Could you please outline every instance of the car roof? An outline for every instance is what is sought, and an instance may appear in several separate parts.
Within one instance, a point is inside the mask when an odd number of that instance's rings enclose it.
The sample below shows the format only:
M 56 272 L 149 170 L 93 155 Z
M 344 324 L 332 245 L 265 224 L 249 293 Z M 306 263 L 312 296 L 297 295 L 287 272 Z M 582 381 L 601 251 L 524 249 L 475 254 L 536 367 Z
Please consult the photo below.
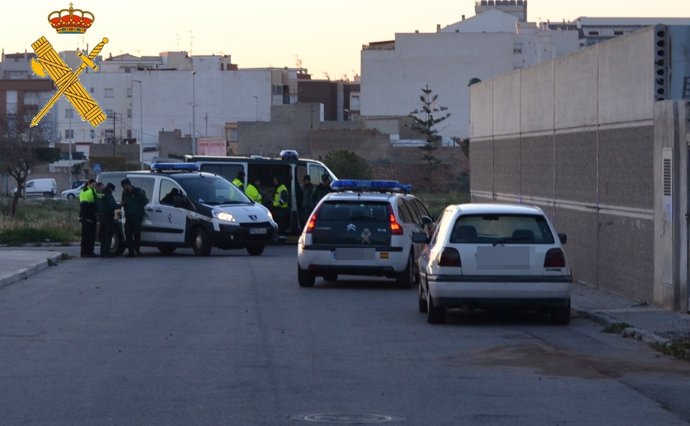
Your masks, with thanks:
M 374 201 L 387 201 L 397 196 L 401 196 L 404 194 L 398 193 L 376 192 L 370 192 L 364 191 L 360 192 L 350 191 L 345 191 L 341 192 L 332 192 L 326 195 L 325 199 L 330 200 L 357 201 L 357 200 Z
M 501 214 L 536 214 L 543 215 L 543 210 L 537 206 L 524 204 L 504 203 L 467 203 L 461 204 L 451 205 L 447 207 L 455 211 L 465 214 L 484 214 L 488 213 Z

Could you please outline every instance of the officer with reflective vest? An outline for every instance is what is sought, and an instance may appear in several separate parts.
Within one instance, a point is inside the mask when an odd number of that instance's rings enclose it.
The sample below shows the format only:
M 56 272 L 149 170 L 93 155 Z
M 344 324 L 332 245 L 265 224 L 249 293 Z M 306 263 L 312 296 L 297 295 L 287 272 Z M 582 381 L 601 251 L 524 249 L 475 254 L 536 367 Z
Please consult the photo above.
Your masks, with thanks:
M 244 183 L 245 175 L 244 171 L 240 170 L 235 177 L 232 182 L 235 186 L 241 190 L 245 189 L 244 188 Z
M 261 204 L 263 203 L 263 199 L 260 189 L 259 191 L 260 183 L 260 178 L 255 178 L 253 183 L 249 182 L 245 190 L 245 195 L 257 203 Z
M 96 257 L 94 250 L 96 234 L 97 218 L 96 198 L 97 196 L 94 188 L 96 183 L 95 179 L 90 178 L 79 195 L 80 208 L 79 213 L 79 219 L 81 223 L 81 257 Z
M 275 189 L 271 209 L 274 219 L 278 225 L 280 234 L 285 232 L 289 226 L 290 221 L 289 194 L 287 187 L 281 181 L 280 177 L 274 177 L 273 182 Z

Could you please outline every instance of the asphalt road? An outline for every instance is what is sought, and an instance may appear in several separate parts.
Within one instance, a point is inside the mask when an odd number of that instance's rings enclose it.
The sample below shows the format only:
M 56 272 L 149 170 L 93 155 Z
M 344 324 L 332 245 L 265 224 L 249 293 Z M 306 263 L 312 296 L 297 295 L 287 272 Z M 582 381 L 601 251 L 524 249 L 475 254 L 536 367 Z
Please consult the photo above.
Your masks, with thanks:
M 93 424 L 240 425 L 386 423 L 424 425 L 497 424 L 600 424 L 615 425 L 684 424 L 690 421 L 690 364 L 661 356 L 642 343 L 601 332 L 601 327 L 586 319 L 574 318 L 569 326 L 556 326 L 540 315 L 450 314 L 448 325 L 430 326 L 417 311 L 416 291 L 395 289 L 390 281 L 358 279 L 328 283 L 317 279 L 316 288 L 299 288 L 296 281 L 296 247 L 276 245 L 257 258 L 242 251 L 215 251 L 209 258 L 194 257 L 187 249 L 167 258 L 149 249 L 142 258 L 70 259 L 0 291 L 0 424 L 89 425 Z

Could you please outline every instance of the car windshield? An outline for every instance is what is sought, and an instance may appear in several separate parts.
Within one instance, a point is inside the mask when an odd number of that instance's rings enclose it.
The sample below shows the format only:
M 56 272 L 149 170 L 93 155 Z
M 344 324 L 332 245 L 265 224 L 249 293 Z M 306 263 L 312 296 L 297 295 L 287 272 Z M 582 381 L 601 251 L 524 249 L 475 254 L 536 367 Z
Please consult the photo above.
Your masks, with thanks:
M 483 215 L 463 215 L 456 220 L 450 238 L 450 243 L 489 244 L 554 244 L 554 239 L 546 220 L 542 215 L 505 214 L 485 214 Z
M 198 202 L 209 205 L 238 204 L 250 204 L 251 202 L 236 186 L 222 177 L 202 175 L 193 179 L 181 179 L 179 182 L 189 198 Z

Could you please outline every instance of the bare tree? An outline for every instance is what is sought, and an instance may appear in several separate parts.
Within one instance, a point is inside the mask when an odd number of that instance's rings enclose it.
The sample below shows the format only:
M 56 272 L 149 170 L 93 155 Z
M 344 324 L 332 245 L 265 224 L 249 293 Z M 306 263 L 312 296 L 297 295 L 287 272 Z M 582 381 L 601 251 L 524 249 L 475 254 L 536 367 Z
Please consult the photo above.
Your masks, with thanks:
M 15 179 L 17 189 L 13 195 L 9 213 L 11 217 L 15 216 L 17 210 L 18 202 L 24 192 L 24 188 L 30 169 L 39 162 L 37 147 L 37 142 L 42 140 L 40 127 L 33 129 L 28 126 L 29 121 L 25 120 L 22 114 L 10 114 L 6 117 L 0 117 L 0 167 L 7 173 Z

